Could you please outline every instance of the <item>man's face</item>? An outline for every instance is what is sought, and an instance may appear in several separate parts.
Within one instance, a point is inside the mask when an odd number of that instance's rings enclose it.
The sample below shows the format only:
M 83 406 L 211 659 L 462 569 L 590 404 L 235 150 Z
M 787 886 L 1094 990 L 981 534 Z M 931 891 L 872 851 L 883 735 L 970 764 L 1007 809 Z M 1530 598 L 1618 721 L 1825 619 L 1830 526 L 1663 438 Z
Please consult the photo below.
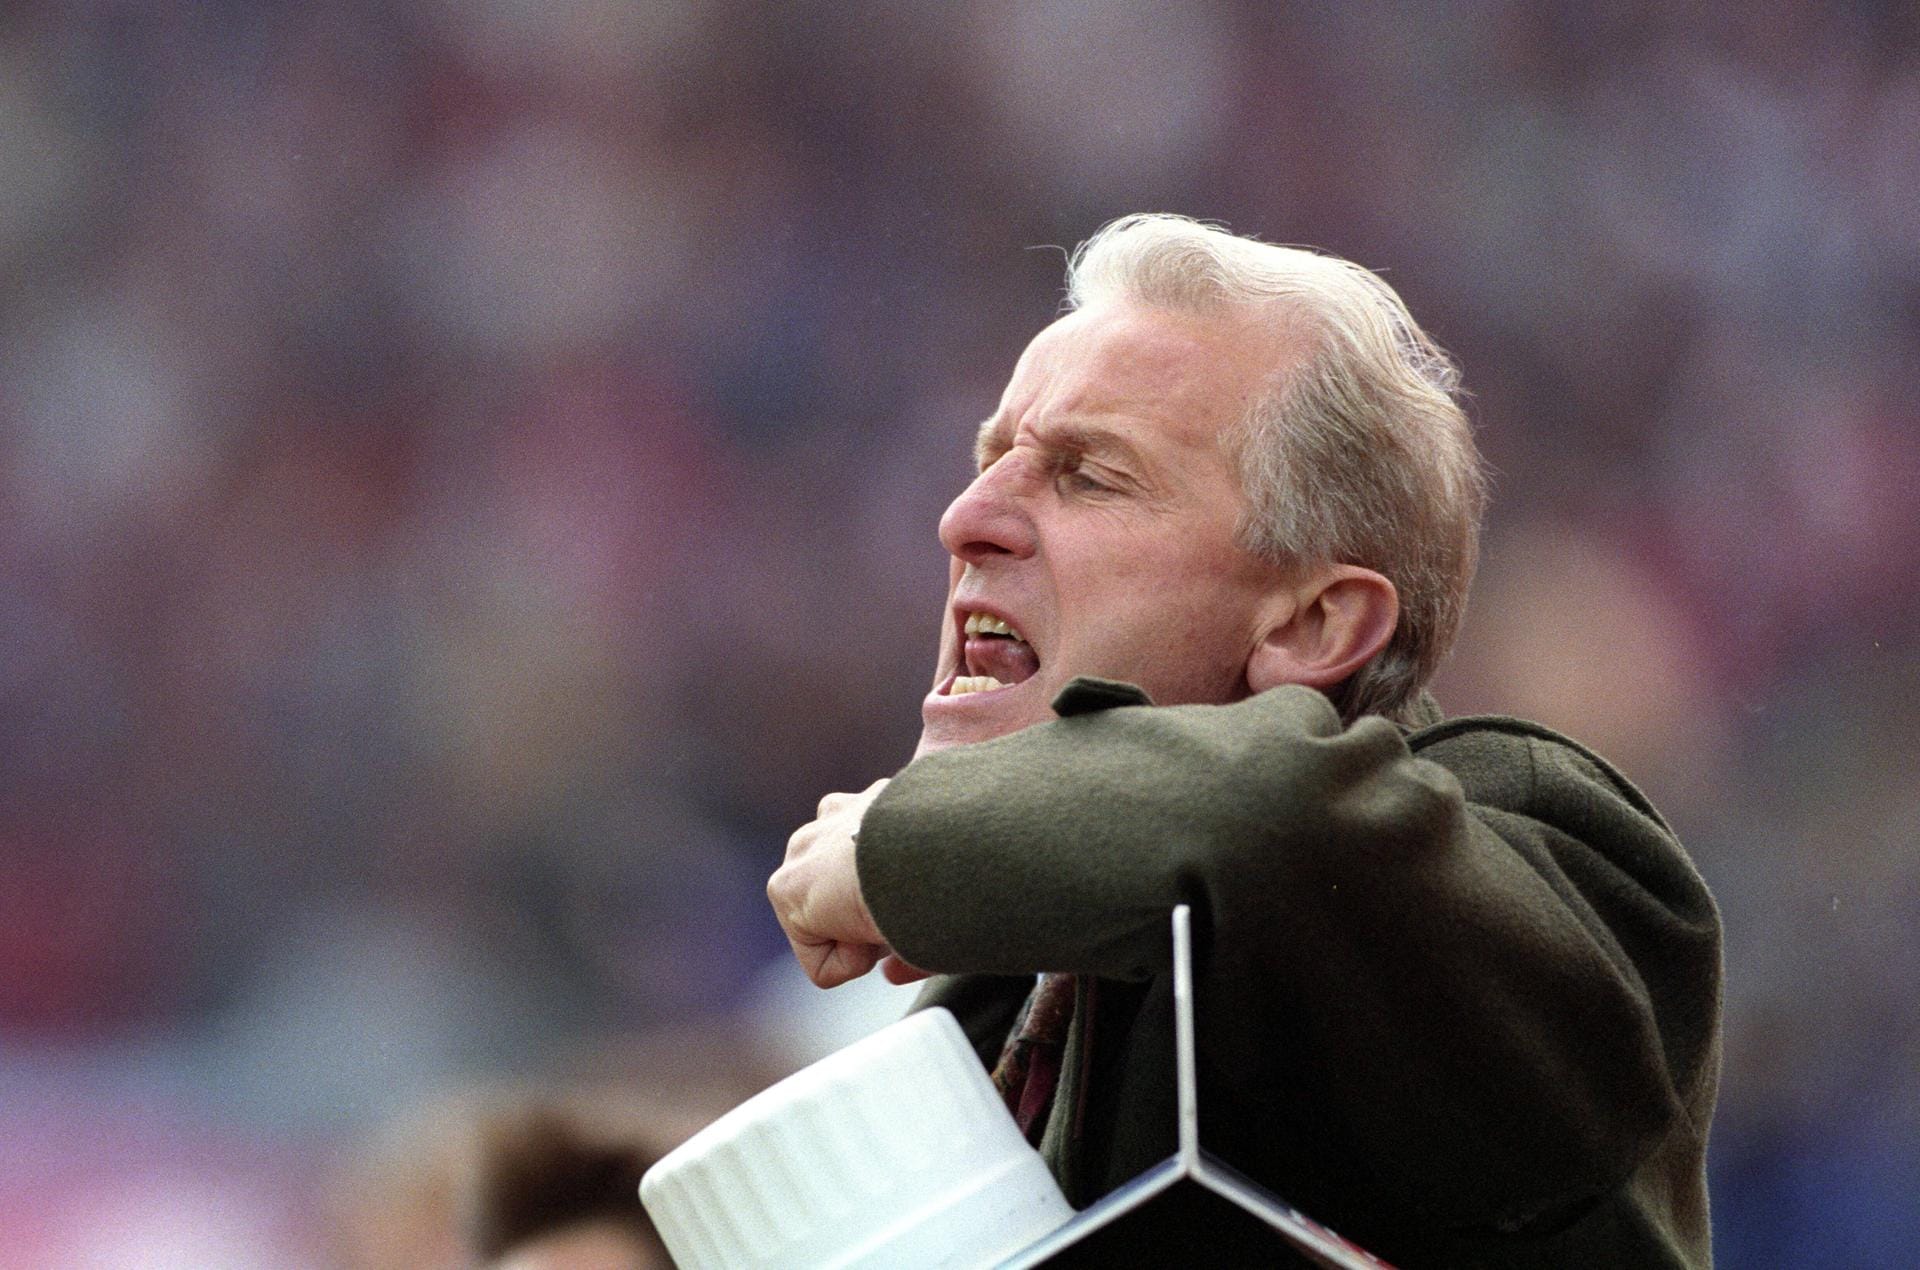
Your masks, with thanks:
M 1247 695 L 1246 660 L 1287 598 L 1282 574 L 1234 542 L 1244 500 L 1237 473 L 1218 436 L 1266 386 L 1279 336 L 1234 321 L 1114 303 L 1076 311 L 1047 328 L 1026 348 L 994 416 L 980 429 L 979 474 L 943 515 L 939 536 L 952 557 L 946 619 L 934 689 L 924 702 L 920 754 L 1007 734 L 1053 717 L 1049 702 L 1077 674 L 1138 683 L 1160 704 L 1229 702 Z

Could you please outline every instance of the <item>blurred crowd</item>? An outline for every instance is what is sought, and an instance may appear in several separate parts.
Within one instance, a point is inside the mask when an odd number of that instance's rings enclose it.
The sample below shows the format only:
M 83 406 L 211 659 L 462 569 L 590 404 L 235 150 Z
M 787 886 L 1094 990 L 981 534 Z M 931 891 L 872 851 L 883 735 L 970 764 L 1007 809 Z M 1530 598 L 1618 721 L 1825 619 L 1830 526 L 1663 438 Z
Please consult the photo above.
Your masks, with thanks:
M 1728 1062 L 1713 1155 L 1716 1240 L 1727 1267 L 1892 1264 L 1920 1241 L 1920 640 L 1920 8 L 1887 0 L 1589 4 L 1448 0 L 1412 11 L 1345 0 L 1325 4 L 694 0 L 20 1 L 0 10 L 0 1098 L 0 1259 L 8 1264 L 291 1265 L 346 1257 L 315 1196 L 365 1135 L 469 1082 L 533 1079 L 636 1038 L 757 1018 L 784 946 L 761 892 L 788 834 L 827 790 L 860 788 L 906 761 L 930 670 L 945 565 L 932 529 L 1020 347 L 1058 308 L 1062 251 L 1125 211 L 1178 210 L 1380 268 L 1463 367 L 1497 492 L 1480 583 L 1442 704 L 1543 718 L 1613 756 L 1668 812 L 1720 896 L 1728 927 Z

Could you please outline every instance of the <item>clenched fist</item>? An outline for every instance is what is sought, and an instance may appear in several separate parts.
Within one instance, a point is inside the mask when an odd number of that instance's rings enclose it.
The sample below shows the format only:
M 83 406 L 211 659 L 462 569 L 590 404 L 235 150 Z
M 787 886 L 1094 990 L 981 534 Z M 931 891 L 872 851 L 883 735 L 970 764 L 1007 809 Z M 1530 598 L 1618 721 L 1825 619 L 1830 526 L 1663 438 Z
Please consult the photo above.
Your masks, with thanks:
M 799 962 L 812 981 L 822 987 L 832 987 L 864 975 L 880 964 L 890 982 L 906 983 L 926 976 L 893 955 L 861 895 L 856 865 L 857 833 L 866 809 L 888 783 L 884 778 L 858 794 L 831 793 L 820 801 L 815 819 L 795 831 L 789 840 L 784 862 L 768 881 L 768 897 Z

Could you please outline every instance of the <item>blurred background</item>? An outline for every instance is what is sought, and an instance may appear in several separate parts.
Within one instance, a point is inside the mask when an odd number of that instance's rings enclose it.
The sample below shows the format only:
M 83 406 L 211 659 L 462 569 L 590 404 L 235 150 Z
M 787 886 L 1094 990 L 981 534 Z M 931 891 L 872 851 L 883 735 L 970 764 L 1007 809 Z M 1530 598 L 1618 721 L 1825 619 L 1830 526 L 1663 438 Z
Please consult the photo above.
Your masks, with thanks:
M 1727 1067 L 1712 1159 L 1718 1256 L 1725 1267 L 1893 1265 L 1920 1244 L 1920 603 L 1920 10 L 1908 3 L 1431 3 L 1411 12 L 1377 5 L 479 0 L 320 3 L 15 0 L 0 17 L 0 1261 L 10 1266 L 341 1265 L 381 1215 L 345 1181 L 384 1143 L 429 1153 L 460 1097 L 596 1078 L 681 1101 L 694 1079 L 658 1056 L 717 1050 L 773 1071 L 803 1059 L 820 1020 L 796 1005 L 763 880 L 824 791 L 861 788 L 910 754 L 945 576 L 933 528 L 1021 346 L 1057 310 L 1063 249 L 1128 210 L 1179 210 L 1381 268 L 1464 369 L 1497 497 L 1469 627 L 1438 691 L 1449 712 L 1517 712 L 1566 729 L 1613 757 L 1664 807 L 1719 895 L 1728 927 Z

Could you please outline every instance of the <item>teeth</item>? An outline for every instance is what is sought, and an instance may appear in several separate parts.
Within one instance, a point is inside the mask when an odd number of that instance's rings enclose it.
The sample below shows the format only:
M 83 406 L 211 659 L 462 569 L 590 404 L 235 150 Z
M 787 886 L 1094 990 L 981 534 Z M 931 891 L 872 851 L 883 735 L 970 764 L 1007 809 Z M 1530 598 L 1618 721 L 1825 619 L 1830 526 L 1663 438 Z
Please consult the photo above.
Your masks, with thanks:
M 987 614 L 975 612 L 969 614 L 963 627 L 967 635 L 990 634 L 1009 636 L 1014 639 L 1023 641 L 1023 637 L 1005 621 Z
M 1006 686 L 994 677 L 985 675 L 977 676 L 961 675 L 956 677 L 949 691 L 948 696 L 958 696 L 995 690 Z

